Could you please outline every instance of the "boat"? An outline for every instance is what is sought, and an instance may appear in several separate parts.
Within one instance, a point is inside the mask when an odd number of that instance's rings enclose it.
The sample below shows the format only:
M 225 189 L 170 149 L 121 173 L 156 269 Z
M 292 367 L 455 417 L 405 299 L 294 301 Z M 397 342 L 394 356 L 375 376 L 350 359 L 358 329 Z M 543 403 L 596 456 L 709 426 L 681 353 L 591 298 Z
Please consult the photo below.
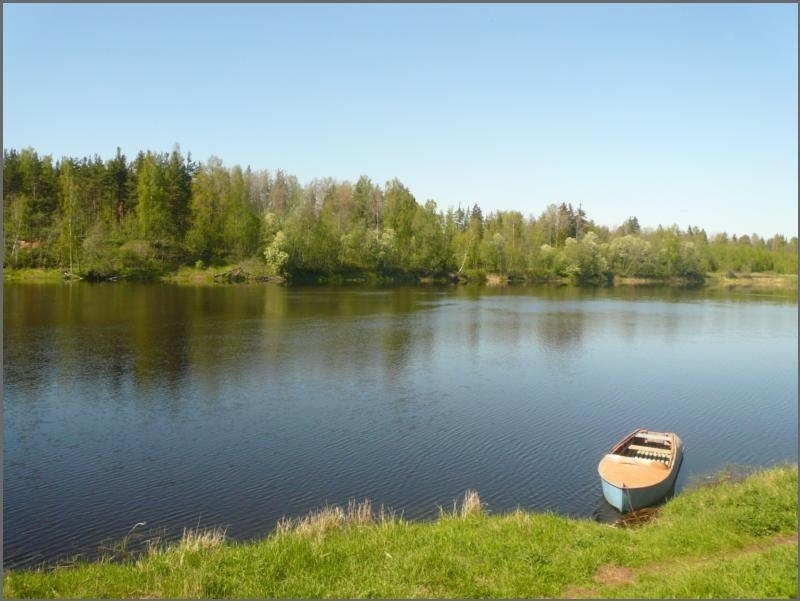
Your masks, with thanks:
M 603 494 L 607 502 L 623 514 L 656 504 L 674 491 L 674 484 L 683 459 L 683 442 L 674 432 L 659 432 L 638 428 L 616 443 L 601 460 L 598 466 L 598 471 L 601 478 Z

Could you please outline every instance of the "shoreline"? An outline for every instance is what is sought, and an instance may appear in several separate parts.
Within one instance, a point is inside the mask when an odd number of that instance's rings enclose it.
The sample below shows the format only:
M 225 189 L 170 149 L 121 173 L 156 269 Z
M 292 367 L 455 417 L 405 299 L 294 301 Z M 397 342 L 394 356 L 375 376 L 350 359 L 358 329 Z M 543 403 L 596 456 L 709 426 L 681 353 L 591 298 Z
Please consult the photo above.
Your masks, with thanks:
M 629 277 L 615 275 L 608 283 L 591 286 L 579 286 L 564 278 L 545 280 L 534 280 L 514 277 L 503 273 L 491 273 L 468 276 L 453 274 L 446 277 L 423 276 L 415 278 L 395 278 L 370 274 L 354 277 L 338 274 L 323 278 L 288 280 L 280 276 L 269 275 L 248 265 L 233 265 L 214 269 L 210 268 L 202 269 L 188 267 L 144 281 L 190 285 L 211 285 L 245 283 L 267 283 L 283 285 L 310 284 L 326 285 L 331 284 L 352 285 L 405 283 L 424 286 L 438 284 L 463 285 L 479 285 L 489 287 L 499 287 L 523 285 L 534 286 L 566 286 L 587 288 L 648 287 L 688 288 L 731 291 L 742 290 L 767 290 L 798 291 L 798 275 L 760 272 L 750 273 L 715 272 L 706 274 L 705 279 L 699 282 L 690 281 L 685 278 L 651 278 Z M 77 276 L 69 277 L 58 269 L 29 268 L 17 269 L 3 268 L 3 281 L 18 283 L 64 283 L 74 281 L 90 281 Z M 110 283 L 121 281 L 137 282 L 142 280 L 103 280 Z
M 367 597 L 390 598 L 524 598 L 541 597 L 728 598 L 797 597 L 797 463 L 787 463 L 753 471 L 741 478 L 725 470 L 684 490 L 664 504 L 648 510 L 646 518 L 636 523 L 609 525 L 589 520 L 519 510 L 492 516 L 473 490 L 432 522 L 409 522 L 382 507 L 376 511 L 368 501 L 350 503 L 347 508 L 326 507 L 299 519 L 283 519 L 262 539 L 240 542 L 226 540 L 224 530 L 186 531 L 177 542 L 156 541 L 138 556 L 131 556 L 122 540 L 115 555 L 97 561 L 27 570 L 4 570 L 3 588 L 6 598 L 76 597 L 81 598 L 348 598 Z

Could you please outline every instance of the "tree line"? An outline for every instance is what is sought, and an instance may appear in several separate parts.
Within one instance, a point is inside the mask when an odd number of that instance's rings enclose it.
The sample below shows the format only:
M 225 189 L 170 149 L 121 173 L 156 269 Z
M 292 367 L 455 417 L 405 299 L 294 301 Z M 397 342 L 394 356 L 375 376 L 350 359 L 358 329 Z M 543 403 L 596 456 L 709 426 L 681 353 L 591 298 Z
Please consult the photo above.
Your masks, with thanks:
M 709 271 L 797 273 L 797 237 L 717 234 L 710 238 L 699 226 L 642 228 L 635 216 L 614 229 L 594 223 L 581 208 L 565 203 L 547 205 L 538 216 L 499 210 L 485 216 L 479 206 L 440 209 L 433 199 L 420 203 L 397 178 L 380 185 L 363 175 L 354 183 L 321 177 L 304 184 L 285 172 L 226 167 L 216 156 L 200 164 L 176 147 L 170 153 L 140 152 L 130 161 L 119 149 L 111 159 L 39 156 L 34 149 L 3 150 L 4 268 L 43 267 L 95 279 L 157 277 L 185 265 L 208 268 L 258 258 L 266 272 L 292 279 L 319 279 L 373 275 L 393 278 L 456 277 L 480 278 L 492 272 L 523 280 L 569 280 L 578 284 L 596 285 L 621 277 L 702 280 Z

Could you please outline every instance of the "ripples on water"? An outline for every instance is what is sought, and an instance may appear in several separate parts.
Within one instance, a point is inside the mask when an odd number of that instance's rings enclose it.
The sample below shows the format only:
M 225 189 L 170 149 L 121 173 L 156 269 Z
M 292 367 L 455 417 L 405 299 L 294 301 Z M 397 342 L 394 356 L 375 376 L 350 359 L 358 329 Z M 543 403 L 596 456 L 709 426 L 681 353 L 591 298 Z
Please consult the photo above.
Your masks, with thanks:
M 201 288 L 118 285 L 31 286 L 7 284 L 4 289 L 4 561 L 6 566 L 50 561 L 73 553 L 91 554 L 126 535 L 136 522 L 147 522 L 136 534 L 178 536 L 184 527 L 224 526 L 236 539 L 266 535 L 282 516 L 298 516 L 324 505 L 366 498 L 394 509 L 406 519 L 433 519 L 471 487 L 493 513 L 523 509 L 613 520 L 601 495 L 596 463 L 616 439 L 638 426 L 678 431 L 688 450 L 677 486 L 729 464 L 765 465 L 797 458 L 797 315 L 795 299 L 761 300 L 710 298 L 701 293 L 452 288 L 348 289 L 333 290 L 253 286 Z

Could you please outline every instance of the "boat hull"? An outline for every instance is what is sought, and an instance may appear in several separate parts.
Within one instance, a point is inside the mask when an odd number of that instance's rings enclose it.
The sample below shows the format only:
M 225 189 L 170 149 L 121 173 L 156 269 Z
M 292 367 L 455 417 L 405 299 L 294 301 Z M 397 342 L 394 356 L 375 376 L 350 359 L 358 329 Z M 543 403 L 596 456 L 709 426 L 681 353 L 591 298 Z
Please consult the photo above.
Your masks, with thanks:
M 622 513 L 633 511 L 654 505 L 658 503 L 673 493 L 677 476 L 683 460 L 683 446 L 679 438 L 675 436 L 676 445 L 675 456 L 667 473 L 663 479 L 649 486 L 630 487 L 625 485 L 621 486 L 608 480 L 601 475 L 602 488 L 604 497 L 608 503 Z

